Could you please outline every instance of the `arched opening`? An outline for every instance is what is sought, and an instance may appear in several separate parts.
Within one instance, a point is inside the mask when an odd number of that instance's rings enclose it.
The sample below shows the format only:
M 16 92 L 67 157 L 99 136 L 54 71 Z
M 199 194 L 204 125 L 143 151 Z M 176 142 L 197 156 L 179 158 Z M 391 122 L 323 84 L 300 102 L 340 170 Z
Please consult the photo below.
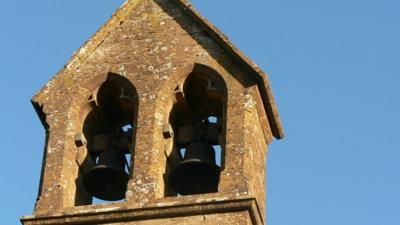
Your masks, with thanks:
M 225 133 L 226 127 L 226 106 L 227 90 L 224 82 L 215 71 L 214 74 L 194 70 L 186 79 L 183 85 L 177 87 L 175 91 L 176 97 L 176 102 L 173 106 L 169 118 L 169 122 L 174 132 L 173 149 L 167 161 L 167 175 L 166 196 L 189 195 L 218 192 L 218 188 L 220 173 L 224 166 Z
M 77 188 L 76 205 L 85 205 L 119 201 L 124 200 L 128 182 L 132 172 L 132 156 L 134 151 L 135 127 L 137 114 L 138 100 L 136 91 L 130 81 L 119 75 L 113 74 L 109 74 L 106 80 L 89 99 L 87 103 L 91 105 L 91 110 L 86 117 L 83 123 L 82 133 L 86 141 L 86 146 L 87 156 L 80 168 L 80 177 L 78 177 Z

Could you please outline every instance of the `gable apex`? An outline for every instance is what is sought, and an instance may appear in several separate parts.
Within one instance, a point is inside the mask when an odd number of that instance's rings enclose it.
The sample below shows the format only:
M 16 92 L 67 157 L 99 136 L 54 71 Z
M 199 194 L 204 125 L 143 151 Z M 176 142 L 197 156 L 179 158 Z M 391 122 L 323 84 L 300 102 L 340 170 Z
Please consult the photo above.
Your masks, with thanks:
M 57 77 L 70 71 L 74 71 L 92 55 L 92 54 L 117 27 L 126 21 L 131 14 L 140 3 L 146 1 L 153 1 L 157 3 L 165 2 L 169 1 L 174 3 L 184 14 L 190 18 L 208 34 L 214 42 L 218 44 L 235 63 L 246 71 L 246 74 L 254 79 L 257 83 L 258 88 L 262 100 L 263 106 L 267 115 L 271 130 L 275 138 L 280 139 L 284 137 L 284 133 L 278 113 L 274 98 L 272 94 L 272 90 L 268 79 L 268 75 L 263 71 L 241 52 L 231 43 L 227 37 L 212 24 L 199 14 L 188 0 L 127 0 L 112 16 L 105 25 L 102 26 L 87 42 L 75 52 L 71 58 L 60 72 L 55 76 Z M 32 100 L 39 113 L 40 111 L 40 103 L 41 96 L 46 88 L 45 86 Z M 52 81 L 51 80 L 47 86 L 51 85 Z

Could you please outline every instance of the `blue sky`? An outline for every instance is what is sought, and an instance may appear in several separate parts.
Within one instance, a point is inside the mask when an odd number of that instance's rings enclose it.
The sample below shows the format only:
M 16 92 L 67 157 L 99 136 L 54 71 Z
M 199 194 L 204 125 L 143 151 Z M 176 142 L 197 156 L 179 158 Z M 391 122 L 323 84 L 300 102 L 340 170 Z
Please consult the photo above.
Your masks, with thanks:
M 198 10 L 218 27 L 247 55 L 269 74 L 287 137 L 272 144 L 268 158 L 267 220 L 270 225 L 400 225 L 400 118 L 400 28 L 400 2 L 395 0 L 302 0 L 250 0 L 246 1 L 224 0 L 214 1 L 192 0 Z M 37 193 L 44 139 L 44 131 L 29 101 L 32 96 L 54 75 L 60 70 L 75 50 L 89 38 L 124 0 L 40 0 L 1 1 L 0 26 L 2 30 L 0 37 L 0 92 L 2 107 L 0 122 L 1 152 L 0 175 L 1 180 L 0 191 L 3 205 L 1 209 L 1 224 L 13 225 L 19 223 L 17 218 L 31 213 Z

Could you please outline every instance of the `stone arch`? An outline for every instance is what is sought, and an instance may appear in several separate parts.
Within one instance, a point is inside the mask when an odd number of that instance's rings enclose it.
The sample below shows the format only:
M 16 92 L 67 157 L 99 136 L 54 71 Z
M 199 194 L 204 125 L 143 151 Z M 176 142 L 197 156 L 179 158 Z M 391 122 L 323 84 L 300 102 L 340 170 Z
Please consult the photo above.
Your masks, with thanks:
M 180 147 L 178 143 L 179 127 L 192 122 L 188 121 L 183 121 L 180 119 L 194 120 L 205 121 L 212 123 L 219 127 L 217 140 L 213 140 L 212 144 L 220 147 L 218 159 L 219 158 L 222 171 L 225 165 L 226 124 L 227 106 L 228 90 L 227 85 L 223 77 L 216 70 L 209 66 L 197 63 L 183 69 L 165 85 L 169 88 L 169 98 L 163 100 L 164 114 L 164 123 L 168 125 L 163 127 L 164 136 L 167 140 L 164 149 L 167 157 L 164 178 L 164 182 L 168 183 L 168 175 L 173 167 L 182 160 L 182 156 L 179 151 Z M 194 97 L 198 91 L 200 95 L 205 94 L 208 96 L 201 99 L 206 101 L 202 103 L 207 104 L 206 110 L 197 115 L 187 116 L 182 110 L 182 104 L 188 103 L 192 109 L 197 103 L 190 103 L 190 101 L 196 101 L 196 98 L 201 96 Z M 164 193 L 165 196 L 173 196 L 177 194 L 166 183 Z M 216 118 L 216 121 L 208 121 L 210 117 Z M 163 94 L 166 93 L 164 89 Z M 204 91 L 207 93 L 200 93 Z M 199 110 L 193 109 L 195 111 Z
M 128 159 L 126 172 L 131 178 L 133 171 L 133 165 L 132 167 L 135 145 L 136 129 L 138 110 L 138 94 L 135 87 L 130 80 L 118 74 L 112 73 L 105 73 L 98 76 L 82 85 L 87 91 L 85 101 L 75 110 L 76 118 L 78 118 L 76 130 L 78 134 L 75 140 L 81 143 L 78 149 L 77 161 L 79 165 L 79 171 L 76 180 L 76 186 L 75 205 L 87 205 L 92 203 L 92 194 L 89 194 L 83 187 L 83 178 L 88 171 L 95 165 L 106 145 L 104 141 L 109 141 L 108 145 L 113 141 L 118 140 L 118 145 L 122 153 L 128 155 Z
M 213 108 L 208 114 L 202 117 L 214 117 L 218 118 L 220 125 L 221 133 L 221 137 L 218 144 L 222 147 L 221 151 L 220 160 L 221 171 L 224 170 L 225 164 L 225 152 L 227 120 L 227 112 L 228 92 L 227 83 L 218 71 L 211 67 L 203 64 L 196 63 L 192 71 L 185 80 L 183 87 L 183 91 L 187 93 L 191 88 L 189 83 L 191 78 L 197 79 L 197 81 L 201 80 L 208 81 L 206 85 L 207 85 L 208 92 L 216 108 Z

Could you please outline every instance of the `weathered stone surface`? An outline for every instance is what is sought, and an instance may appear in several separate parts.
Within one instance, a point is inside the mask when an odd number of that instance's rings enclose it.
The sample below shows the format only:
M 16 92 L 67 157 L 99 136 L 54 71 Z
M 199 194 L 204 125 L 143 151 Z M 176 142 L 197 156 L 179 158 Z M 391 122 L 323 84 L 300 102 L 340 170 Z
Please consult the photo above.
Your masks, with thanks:
M 263 224 L 255 199 L 242 199 L 228 200 L 221 195 L 219 198 L 210 198 L 203 201 L 198 201 L 193 199 L 179 202 L 171 200 L 153 204 L 148 207 L 136 208 L 123 204 L 105 205 L 94 207 L 77 207 L 74 209 L 67 209 L 62 213 L 54 213 L 37 216 L 23 217 L 24 224 L 28 225 L 49 224 L 47 225 L 60 224 L 163 224 L 231 224 L 238 224 L 242 225 L 253 224 Z
M 196 13 L 186 0 L 129 0 L 72 58 L 61 72 L 52 79 L 32 100 L 47 131 L 47 137 L 39 195 L 33 216 L 22 218 L 23 224 L 227 224 L 263 224 L 265 220 L 265 168 L 266 150 L 273 137 L 282 138 L 283 132 L 266 75 L 237 50 L 220 32 Z M 222 96 L 224 104 L 221 116 L 222 122 L 220 143 L 222 150 L 222 170 L 217 193 L 172 198 L 166 181 L 169 165 L 179 159 L 174 144 L 174 131 L 170 120 L 174 105 L 179 101 L 175 90 L 183 87 L 188 76 L 193 73 L 202 74 L 222 85 L 226 92 Z M 133 165 L 124 202 L 105 205 L 90 205 L 91 198 L 81 187 L 83 172 L 88 168 L 88 149 L 86 141 L 82 136 L 86 119 L 98 105 L 97 92 L 110 76 L 119 76 L 134 87 L 134 100 L 137 104 L 134 110 L 132 142 L 129 146 Z

